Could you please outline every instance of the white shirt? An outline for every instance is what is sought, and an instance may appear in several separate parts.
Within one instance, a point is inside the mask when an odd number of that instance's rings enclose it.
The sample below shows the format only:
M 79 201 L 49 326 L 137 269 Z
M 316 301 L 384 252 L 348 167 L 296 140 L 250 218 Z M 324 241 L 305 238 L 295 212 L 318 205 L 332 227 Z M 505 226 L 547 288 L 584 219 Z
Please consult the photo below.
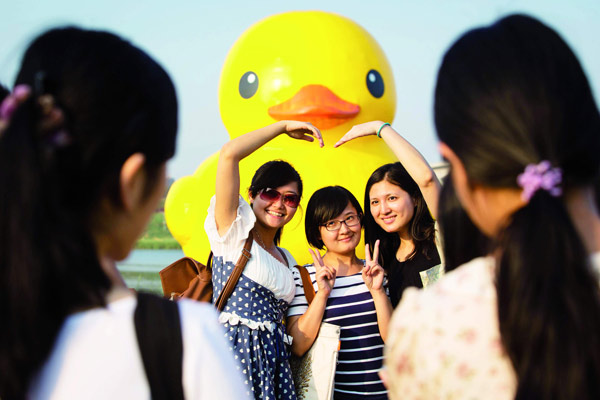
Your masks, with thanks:
M 257 243 L 255 237 L 251 249 L 252 256 L 244 267 L 243 275 L 272 291 L 276 298 L 285 300 L 288 304 L 293 300 L 295 293 L 295 283 L 291 267 L 297 264 L 288 250 L 281 248 L 286 256 L 289 267 L 283 264 Z M 214 212 L 215 208 L 216 196 L 212 196 L 205 224 L 205 228 L 213 253 L 215 257 L 223 256 L 223 264 L 230 262 L 233 266 L 237 261 L 250 231 L 255 225 L 256 217 L 250 205 L 240 196 L 236 217 L 225 234 L 220 236 L 217 229 Z
M 150 393 L 136 337 L 133 315 L 137 304 L 137 297 L 131 295 L 108 304 L 107 308 L 98 308 L 70 315 L 65 321 L 58 335 L 50 356 L 30 386 L 28 398 L 33 399 L 150 399 Z M 185 399 L 246 399 L 245 389 L 224 338 L 223 328 L 217 321 L 217 314 L 211 305 L 182 299 L 179 303 L 183 348 L 183 380 Z

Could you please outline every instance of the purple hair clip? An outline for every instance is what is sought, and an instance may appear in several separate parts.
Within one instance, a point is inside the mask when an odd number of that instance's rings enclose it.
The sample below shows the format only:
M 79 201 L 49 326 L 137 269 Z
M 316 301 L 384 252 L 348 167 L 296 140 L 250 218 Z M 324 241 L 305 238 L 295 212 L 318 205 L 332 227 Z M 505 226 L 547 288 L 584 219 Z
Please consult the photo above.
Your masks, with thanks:
M 24 101 L 28 97 L 31 92 L 31 88 L 25 84 L 20 84 L 15 87 L 12 93 L 11 93 L 4 99 L 0 105 L 0 120 L 5 121 L 9 121 L 15 111 L 20 103 Z
M 541 189 L 545 190 L 555 197 L 561 196 L 562 191 L 559 186 L 562 181 L 562 172 L 560 168 L 552 168 L 550 162 L 545 160 L 537 164 L 530 164 L 526 167 L 524 172 L 518 176 L 517 181 L 519 186 L 523 188 L 522 199 L 528 202 L 536 191 Z

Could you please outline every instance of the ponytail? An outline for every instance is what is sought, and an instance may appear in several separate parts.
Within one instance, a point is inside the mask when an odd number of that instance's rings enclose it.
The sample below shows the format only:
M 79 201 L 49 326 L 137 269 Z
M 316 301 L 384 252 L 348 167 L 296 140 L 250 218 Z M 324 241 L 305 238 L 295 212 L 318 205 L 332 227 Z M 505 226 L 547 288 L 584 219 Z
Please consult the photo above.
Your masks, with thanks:
M 67 27 L 49 30 L 35 39 L 26 50 L 16 80 L 17 87 L 24 84 L 32 88 L 29 97 L 0 116 L 0 238 L 0 399 L 25 398 L 30 382 L 48 357 L 62 325 L 69 314 L 105 305 L 111 282 L 101 266 L 99 257 L 111 254 L 99 254 L 96 244 L 97 235 L 110 234 L 105 225 L 112 222 L 104 209 L 117 210 L 122 206 L 119 183 L 119 173 L 125 160 L 132 154 L 142 153 L 146 158 L 147 187 L 153 187 L 152 177 L 174 153 L 177 128 L 177 102 L 173 84 L 165 70 L 144 52 L 116 35 L 106 32 Z
M 83 215 L 65 206 L 60 194 L 61 186 L 65 184 L 57 167 L 56 153 L 69 150 L 46 145 L 38 129 L 39 112 L 34 98 L 30 98 L 16 110 L 0 139 L 0 186 L 2 190 L 0 197 L 0 293 L 0 375 L 0 398 L 24 398 L 31 378 L 47 358 L 65 317 L 74 310 L 104 305 L 104 295 L 111 284 L 98 263 L 95 246 Z
M 500 237 L 501 252 L 497 274 L 498 315 L 502 341 L 516 372 L 518 384 L 515 399 L 600 399 L 600 290 L 585 248 L 561 200 L 551 196 L 547 191 L 539 190 L 530 200 L 529 204 L 513 214 L 512 220 Z

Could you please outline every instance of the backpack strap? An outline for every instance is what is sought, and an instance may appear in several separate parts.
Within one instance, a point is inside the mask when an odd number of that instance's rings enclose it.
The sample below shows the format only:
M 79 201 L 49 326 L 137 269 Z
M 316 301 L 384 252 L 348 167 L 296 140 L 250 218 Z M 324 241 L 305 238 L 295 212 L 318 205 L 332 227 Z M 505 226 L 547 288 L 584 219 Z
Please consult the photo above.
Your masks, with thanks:
M 178 303 L 146 293 L 137 292 L 137 305 L 134 315 L 134 321 L 137 339 L 146 375 L 150 388 L 151 398 L 155 400 L 184 399 L 183 384 L 182 378 L 183 350 L 180 319 Z
M 253 236 L 252 231 L 250 231 L 240 256 L 233 270 L 220 294 L 215 302 L 218 312 L 221 312 L 224 308 L 227 301 L 233 292 L 236 285 L 239 280 L 246 265 L 251 256 L 251 248 L 253 240 Z
M 295 266 L 299 271 L 301 276 L 303 288 L 307 300 L 309 306 L 313 300 L 315 296 L 315 292 L 313 284 L 309 273 L 305 267 L 298 265 Z

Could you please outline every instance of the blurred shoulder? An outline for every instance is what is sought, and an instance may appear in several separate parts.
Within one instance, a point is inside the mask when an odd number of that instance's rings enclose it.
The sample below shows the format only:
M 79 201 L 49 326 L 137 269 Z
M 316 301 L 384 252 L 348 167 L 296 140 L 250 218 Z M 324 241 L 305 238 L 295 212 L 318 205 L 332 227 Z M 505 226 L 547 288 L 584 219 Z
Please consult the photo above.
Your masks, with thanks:
M 221 333 L 222 329 L 221 325 L 218 322 L 218 314 L 213 304 L 205 302 L 200 302 L 188 299 L 180 299 L 178 303 L 182 328 L 186 332 L 193 331 L 198 334 L 200 331 L 209 332 L 216 332 Z
M 402 393 L 404 398 L 479 398 L 482 393 L 496 393 L 489 398 L 514 398 L 515 377 L 511 362 L 502 348 L 498 323 L 496 292 L 494 282 L 495 263 L 492 258 L 486 257 L 472 260 L 449 273 L 436 283 L 424 290 L 409 288 L 403 294 L 402 300 L 393 314 L 386 343 L 386 365 L 390 375 L 390 393 Z M 414 396 L 406 395 L 410 391 Z
M 490 257 L 480 257 L 466 263 L 445 275 L 442 279 L 425 289 L 407 288 L 403 294 L 402 300 L 394 313 L 393 322 L 400 325 L 409 324 L 410 320 L 420 320 L 422 324 L 438 326 L 447 323 L 454 325 L 472 318 L 495 318 L 496 300 L 496 294 L 494 282 L 494 260 Z

